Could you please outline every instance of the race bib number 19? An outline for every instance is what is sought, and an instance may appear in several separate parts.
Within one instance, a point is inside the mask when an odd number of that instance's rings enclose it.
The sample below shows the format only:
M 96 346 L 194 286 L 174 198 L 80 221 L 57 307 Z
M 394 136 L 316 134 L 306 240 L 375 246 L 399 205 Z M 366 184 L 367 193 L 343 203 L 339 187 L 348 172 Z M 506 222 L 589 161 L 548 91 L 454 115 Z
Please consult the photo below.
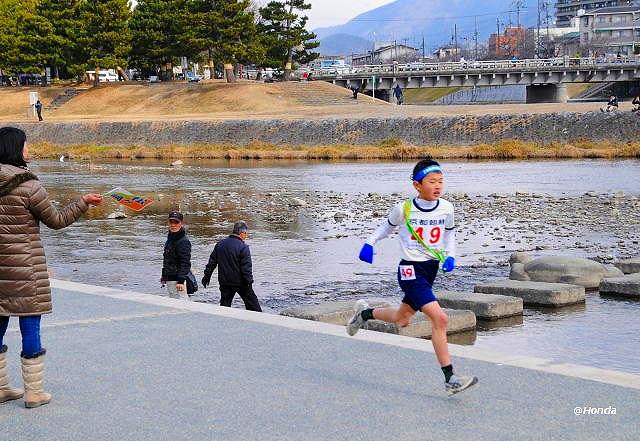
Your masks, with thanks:
M 402 280 L 414 280 L 416 279 L 415 270 L 413 265 L 400 265 L 399 268 L 401 279 Z

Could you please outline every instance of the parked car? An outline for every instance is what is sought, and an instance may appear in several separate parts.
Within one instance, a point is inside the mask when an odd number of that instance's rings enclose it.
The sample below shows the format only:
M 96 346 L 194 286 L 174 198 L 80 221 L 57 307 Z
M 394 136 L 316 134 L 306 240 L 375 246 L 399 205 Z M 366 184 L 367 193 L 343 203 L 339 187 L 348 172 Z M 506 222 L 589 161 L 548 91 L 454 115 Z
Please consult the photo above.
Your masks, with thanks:
M 200 77 L 193 72 L 191 71 L 187 71 L 186 74 L 186 81 L 191 82 L 189 83 L 195 82 L 197 82 L 196 83 L 200 81 Z

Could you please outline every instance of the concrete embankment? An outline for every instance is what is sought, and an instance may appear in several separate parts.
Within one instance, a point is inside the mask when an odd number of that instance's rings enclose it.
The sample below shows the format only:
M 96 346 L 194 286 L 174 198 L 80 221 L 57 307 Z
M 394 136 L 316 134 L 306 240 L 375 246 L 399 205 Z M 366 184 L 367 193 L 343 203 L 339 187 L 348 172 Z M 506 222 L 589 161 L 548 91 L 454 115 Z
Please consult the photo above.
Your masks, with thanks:
M 544 143 L 556 142 L 565 143 L 581 141 L 605 141 L 619 142 L 636 141 L 640 128 L 640 117 L 631 113 L 606 114 L 590 112 L 582 113 L 514 114 L 492 115 L 464 115 L 448 117 L 366 118 L 340 118 L 312 120 L 171 120 L 101 122 L 93 121 L 29 123 L 10 124 L 25 129 L 31 143 L 45 142 L 60 145 L 91 144 L 109 146 L 136 145 L 153 146 L 203 144 L 226 144 L 245 145 L 256 141 L 277 145 L 372 145 L 388 139 L 395 139 L 415 145 L 471 145 L 511 139 Z

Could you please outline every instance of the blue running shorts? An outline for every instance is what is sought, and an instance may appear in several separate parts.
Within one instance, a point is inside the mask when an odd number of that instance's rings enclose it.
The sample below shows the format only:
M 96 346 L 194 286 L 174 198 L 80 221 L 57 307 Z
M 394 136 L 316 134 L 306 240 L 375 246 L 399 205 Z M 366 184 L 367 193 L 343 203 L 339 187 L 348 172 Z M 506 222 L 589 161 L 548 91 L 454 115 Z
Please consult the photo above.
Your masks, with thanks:
M 420 311 L 423 306 L 431 302 L 438 301 L 432 290 L 432 286 L 439 269 L 439 261 L 435 260 L 430 260 L 422 262 L 417 262 L 401 260 L 398 267 L 397 277 L 399 285 L 404 293 L 402 302 L 408 305 L 415 311 Z

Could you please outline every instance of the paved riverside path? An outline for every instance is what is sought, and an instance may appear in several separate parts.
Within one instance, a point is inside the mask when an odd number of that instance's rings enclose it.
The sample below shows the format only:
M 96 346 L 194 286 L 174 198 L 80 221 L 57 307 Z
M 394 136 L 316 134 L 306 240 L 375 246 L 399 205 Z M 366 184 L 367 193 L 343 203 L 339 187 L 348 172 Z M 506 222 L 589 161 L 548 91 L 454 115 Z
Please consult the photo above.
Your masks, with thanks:
M 55 397 L 49 405 L 27 411 L 19 400 L 0 405 L 0 440 L 172 440 L 492 440 L 638 440 L 640 424 L 640 376 L 577 366 L 559 365 L 538 359 L 495 355 L 470 347 L 452 346 L 457 369 L 480 376 L 480 383 L 473 389 L 448 399 L 445 394 L 441 375 L 428 341 L 367 331 L 350 338 L 340 326 L 70 283 L 54 281 L 54 314 L 43 318 L 43 341 L 48 350 L 45 386 Z M 13 318 L 6 339 L 12 383 L 18 384 L 19 333 Z M 574 407 L 616 407 L 616 415 L 574 415 Z

